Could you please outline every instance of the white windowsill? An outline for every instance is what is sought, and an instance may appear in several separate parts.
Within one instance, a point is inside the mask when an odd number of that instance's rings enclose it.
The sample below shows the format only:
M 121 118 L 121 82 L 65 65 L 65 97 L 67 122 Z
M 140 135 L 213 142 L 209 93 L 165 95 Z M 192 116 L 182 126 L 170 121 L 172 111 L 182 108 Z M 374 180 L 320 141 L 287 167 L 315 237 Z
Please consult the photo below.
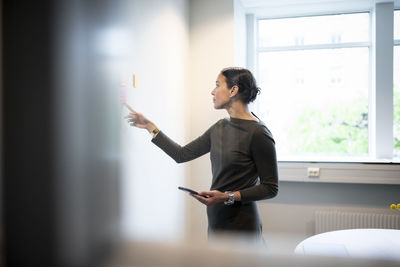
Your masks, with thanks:
M 400 163 L 364 163 L 344 162 L 346 163 L 338 162 L 285 162 L 282 161 L 278 162 L 279 176 L 279 181 L 300 182 L 333 183 L 350 183 L 373 184 L 400 184 Z M 308 177 L 308 168 L 319 168 L 319 177 Z

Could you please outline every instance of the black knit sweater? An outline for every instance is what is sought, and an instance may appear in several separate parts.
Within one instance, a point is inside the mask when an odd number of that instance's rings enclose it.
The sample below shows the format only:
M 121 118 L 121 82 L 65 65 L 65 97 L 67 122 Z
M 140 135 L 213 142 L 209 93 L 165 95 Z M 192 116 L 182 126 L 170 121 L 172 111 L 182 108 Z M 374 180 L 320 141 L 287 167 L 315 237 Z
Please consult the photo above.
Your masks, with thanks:
M 274 140 L 270 132 L 263 122 L 233 118 L 228 118 L 220 120 L 209 128 L 204 134 L 186 145 L 182 147 L 170 139 L 161 130 L 152 141 L 178 163 L 189 161 L 210 152 L 210 156 L 212 168 L 212 179 L 211 190 L 228 191 L 240 191 L 242 202 L 256 201 L 276 197 L 278 190 L 278 177 L 277 164 Z

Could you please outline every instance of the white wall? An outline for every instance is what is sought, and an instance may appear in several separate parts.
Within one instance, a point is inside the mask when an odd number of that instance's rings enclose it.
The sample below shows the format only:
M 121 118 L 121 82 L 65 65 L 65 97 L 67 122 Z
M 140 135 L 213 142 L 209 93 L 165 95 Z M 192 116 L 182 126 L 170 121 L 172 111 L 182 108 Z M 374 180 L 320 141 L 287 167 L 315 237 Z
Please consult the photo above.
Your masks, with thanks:
M 185 142 L 186 117 L 185 98 L 186 90 L 188 50 L 189 42 L 187 0 L 155 0 L 141 1 L 130 1 L 130 7 L 132 18 L 130 27 L 135 34 L 131 38 L 131 58 L 124 67 L 124 73 L 137 73 L 139 89 L 129 86 L 122 89 L 127 90 L 127 100 L 130 105 L 156 123 L 159 128 L 181 144 Z M 184 232 L 184 195 L 178 192 L 177 187 L 182 184 L 186 166 L 177 164 L 157 147 L 151 143 L 151 136 L 144 130 L 133 128 L 123 122 L 121 131 L 122 143 L 122 208 L 121 212 L 123 234 L 127 237 L 142 238 L 158 240 L 168 240 L 182 237 Z M 127 110 L 123 110 L 123 114 L 128 114 Z
M 246 59 L 247 51 L 247 36 L 246 31 L 247 27 L 246 22 L 246 15 L 245 10 L 242 4 L 241 0 L 234 0 L 234 58 L 235 66 L 242 67 L 246 67 L 247 57 Z

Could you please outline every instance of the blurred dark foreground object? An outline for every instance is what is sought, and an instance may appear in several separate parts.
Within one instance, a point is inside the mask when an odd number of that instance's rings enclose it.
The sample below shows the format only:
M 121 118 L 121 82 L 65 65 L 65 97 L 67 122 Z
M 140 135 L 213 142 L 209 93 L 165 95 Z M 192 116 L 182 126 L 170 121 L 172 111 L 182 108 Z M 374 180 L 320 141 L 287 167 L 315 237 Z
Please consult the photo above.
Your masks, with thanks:
M 99 266 L 109 255 L 118 235 L 119 199 L 119 176 L 118 172 L 119 126 L 120 109 L 118 97 L 119 74 L 115 67 L 124 56 L 116 52 L 108 53 L 106 49 L 99 48 L 99 40 L 107 43 L 109 29 L 122 28 L 129 16 L 126 1 L 120 0 L 3 0 L 2 5 L 2 145 L 2 209 L 3 265 L 8 266 L 79 266 Z

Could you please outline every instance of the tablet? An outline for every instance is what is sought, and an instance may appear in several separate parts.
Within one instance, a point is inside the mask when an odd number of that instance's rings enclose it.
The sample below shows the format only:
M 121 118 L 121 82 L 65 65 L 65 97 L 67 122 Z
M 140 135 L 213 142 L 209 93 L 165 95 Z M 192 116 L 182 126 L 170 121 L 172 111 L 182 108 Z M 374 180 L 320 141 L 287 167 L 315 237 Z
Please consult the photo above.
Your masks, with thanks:
M 208 196 L 205 196 L 201 195 L 197 192 L 191 189 L 180 186 L 179 185 L 178 189 L 194 195 L 199 195 L 203 197 L 208 198 Z
M 198 195 L 199 195 L 198 192 L 195 191 L 191 189 L 179 186 L 178 189 L 186 192 L 191 194 Z

